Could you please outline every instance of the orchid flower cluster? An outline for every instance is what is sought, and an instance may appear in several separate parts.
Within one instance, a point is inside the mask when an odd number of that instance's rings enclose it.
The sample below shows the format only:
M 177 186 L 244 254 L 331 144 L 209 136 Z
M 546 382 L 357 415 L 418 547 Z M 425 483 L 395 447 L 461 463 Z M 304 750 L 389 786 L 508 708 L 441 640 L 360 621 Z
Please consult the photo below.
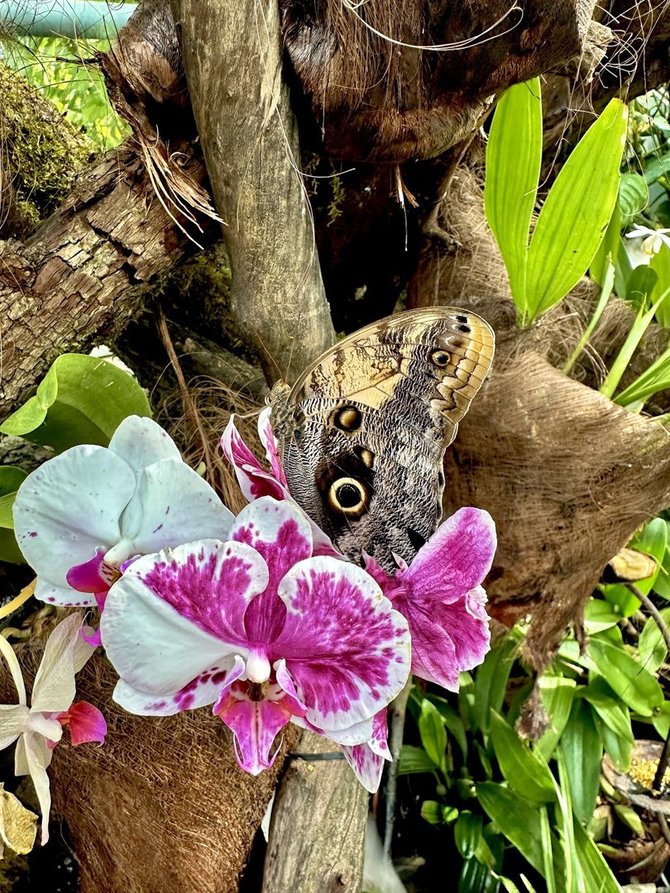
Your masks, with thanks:
M 409 565 L 401 561 L 392 575 L 367 556 L 364 568 L 347 561 L 290 496 L 266 409 L 258 421 L 269 468 L 264 468 L 244 442 L 231 419 L 221 442 L 249 504 L 235 518 L 210 486 L 184 462 L 170 437 L 149 418 L 129 417 L 121 423 L 108 446 L 77 445 L 44 464 L 21 484 L 14 507 L 15 531 L 24 556 L 37 573 L 36 596 L 55 606 L 99 609 L 99 630 L 83 630 L 81 611 L 69 615 L 51 634 L 34 684 L 30 709 L 15 654 L 1 636 L 0 651 L 8 664 L 18 692 L 19 704 L 0 706 L 0 749 L 17 741 L 16 771 L 33 777 L 42 813 L 42 840 L 46 840 L 49 800 L 47 768 L 64 726 L 69 726 L 73 744 L 104 740 L 105 720 L 94 706 L 75 701 L 74 676 L 100 643 L 119 676 L 113 698 L 123 709 L 138 715 L 167 715 L 208 706 L 231 731 L 239 767 L 255 775 L 272 764 L 278 752 L 278 735 L 289 721 L 337 742 L 365 788 L 376 791 L 388 753 L 386 708 L 405 686 L 410 673 L 456 691 L 460 672 L 480 664 L 490 644 L 483 583 L 495 550 L 495 528 L 487 512 L 467 507 L 446 520 Z

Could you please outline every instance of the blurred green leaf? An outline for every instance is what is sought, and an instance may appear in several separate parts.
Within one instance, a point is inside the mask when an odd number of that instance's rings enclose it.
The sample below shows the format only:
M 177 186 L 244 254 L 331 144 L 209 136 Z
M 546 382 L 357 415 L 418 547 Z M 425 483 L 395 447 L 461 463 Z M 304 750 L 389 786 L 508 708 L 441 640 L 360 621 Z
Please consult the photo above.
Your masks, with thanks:
M 650 266 L 658 276 L 657 284 L 651 296 L 652 303 L 658 299 L 661 295 L 670 285 L 670 248 L 666 243 L 662 242 L 659 250 L 651 259 Z M 670 327 L 670 300 L 664 300 L 656 311 L 656 318 L 659 323 L 666 327 Z
M 145 393 L 132 376 L 103 359 L 77 354 L 64 354 L 56 359 L 39 386 L 35 395 L 0 426 L 1 433 L 22 436 L 32 441 L 51 446 L 58 452 L 81 443 L 107 445 L 113 433 L 123 419 L 130 415 L 151 416 L 151 411 Z
M 556 799 L 553 777 L 545 761 L 519 738 L 517 734 L 499 714 L 492 712 L 490 729 L 493 748 L 502 773 L 510 788 L 524 798 L 533 802 L 550 802 Z
M 588 650 L 599 671 L 616 694 L 634 711 L 643 716 L 651 716 L 654 710 L 663 703 L 663 692 L 658 680 L 620 647 L 609 642 L 598 636 L 593 636 L 589 643 Z
M 644 837 L 645 831 L 640 817 L 636 811 L 631 807 L 623 804 L 614 804 L 614 810 L 617 816 L 633 833 L 639 837 Z
M 574 830 L 576 845 L 576 851 L 582 871 L 585 885 L 585 891 L 593 891 L 599 893 L 621 893 L 621 888 L 604 859 L 598 848 L 579 822 L 575 822 Z
M 599 786 L 603 745 L 589 706 L 581 699 L 576 699 L 573 704 L 570 717 L 560 741 L 559 748 L 564 760 L 565 769 L 570 783 L 570 794 L 574 814 L 583 822 L 588 822 L 592 815 L 595 807 Z
M 491 125 L 486 152 L 485 207 L 488 223 L 496 238 L 507 269 L 511 290 L 521 318 L 526 316 L 526 273 L 530 223 L 536 197 L 542 154 L 542 114 L 541 91 L 539 77 L 525 83 L 515 85 L 506 90 L 498 103 Z
M 605 233 L 617 199 L 620 176 L 619 169 L 625 141 L 627 114 L 626 106 L 619 100 L 612 100 L 570 154 L 550 190 L 538 218 L 529 247 L 526 288 L 526 300 L 530 322 L 563 298 L 585 273 Z
M 404 744 L 401 750 L 398 774 L 403 775 L 415 774 L 429 772 L 434 772 L 439 768 L 430 758 L 426 752 L 422 748 Z
M 482 665 L 478 668 L 475 678 L 473 713 L 474 729 L 480 729 L 486 736 L 489 730 L 491 711 L 500 711 L 504 699 L 510 672 L 515 659 L 517 644 L 514 638 L 510 635 L 506 635 L 494 643 L 492 650 L 487 655 Z
M 444 722 L 438 710 L 428 699 L 423 699 L 418 724 L 422 746 L 433 763 L 445 771 L 445 755 L 447 739 Z
M 520 852 L 525 859 L 541 874 L 544 869 L 539 811 L 540 807 L 536 805 L 531 806 L 515 793 L 504 786 L 493 782 L 480 782 L 476 787 L 478 800 L 485 811 L 505 836 Z
M 594 597 L 589 599 L 585 607 L 584 614 L 584 625 L 586 632 L 590 635 L 594 634 L 617 625 L 620 621 L 622 617 L 621 613 L 613 610 L 612 605 L 606 600 Z
M 638 649 L 641 663 L 649 672 L 654 673 L 660 668 L 667 656 L 667 649 L 657 622 L 653 617 L 649 617 L 646 622 L 638 640 Z M 670 607 L 659 611 L 665 625 L 670 627 Z
M 464 757 L 467 757 L 468 747 L 468 743 L 466 731 L 463 722 L 458 713 L 444 698 L 430 693 L 427 697 L 435 706 L 439 712 L 449 733 L 452 735 L 458 744 Z
M 22 469 L 12 466 L 0 466 L 0 561 L 18 564 L 25 562 L 13 532 L 13 517 L 12 510 L 17 490 L 27 475 Z
M 546 760 L 550 759 L 561 736 L 569 717 L 576 686 L 576 681 L 565 677 L 545 675 L 539 678 L 539 685 L 542 702 L 551 724 L 535 745 L 535 749 Z
M 637 173 L 622 173 L 618 195 L 618 205 L 624 217 L 630 220 L 647 206 L 649 199 L 649 190 L 648 185 L 644 177 Z

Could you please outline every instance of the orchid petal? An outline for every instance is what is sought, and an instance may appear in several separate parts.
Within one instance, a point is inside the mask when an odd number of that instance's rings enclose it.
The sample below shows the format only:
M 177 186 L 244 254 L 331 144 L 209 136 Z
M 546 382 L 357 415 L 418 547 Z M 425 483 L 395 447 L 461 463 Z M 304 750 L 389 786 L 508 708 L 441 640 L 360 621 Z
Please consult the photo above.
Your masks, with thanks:
M 51 800 L 49 779 L 46 770 L 52 760 L 52 751 L 41 736 L 34 734 L 26 734 L 20 738 L 15 751 L 15 774 L 19 776 L 30 774 L 39 803 L 42 820 L 41 844 L 44 845 L 48 841 L 49 833 L 48 829 L 51 804 Z
M 129 416 L 119 424 L 110 441 L 108 448 L 119 456 L 137 473 L 152 464 L 165 459 L 181 460 L 180 452 L 165 430 L 150 418 L 134 416 Z
M 200 539 L 227 539 L 233 517 L 207 482 L 180 460 L 163 460 L 144 469 L 139 477 L 135 494 L 122 515 L 121 522 L 123 542 L 106 554 L 106 561 L 119 563 L 135 554 L 146 554 Z
M 34 681 L 31 702 L 31 712 L 66 712 L 75 698 L 75 674 L 85 663 L 93 653 L 95 649 L 81 638 L 80 631 L 82 624 L 81 614 L 73 613 L 55 627 L 47 640 L 41 662 Z
M 406 620 L 394 610 L 375 582 L 362 568 L 330 557 L 316 557 L 301 562 L 291 569 L 281 582 L 278 593 L 287 606 L 286 623 L 279 638 L 270 647 L 270 657 L 283 657 L 301 699 L 308 707 L 307 719 L 328 734 L 330 730 L 344 729 L 375 714 L 399 693 L 406 681 L 410 665 L 410 638 Z
M 36 583 L 34 595 L 38 599 L 58 607 L 95 607 L 97 602 L 94 593 L 85 593 L 75 590 L 70 587 L 55 586 L 38 576 Z
M 309 521 L 302 511 L 288 501 L 277 501 L 270 497 L 262 497 L 246 506 L 237 517 L 230 534 L 232 540 L 247 544 L 263 557 L 268 568 L 269 578 L 266 592 L 251 603 L 245 618 L 245 627 L 250 641 L 266 643 L 273 641 L 282 629 L 286 614 L 285 606 L 277 596 L 277 590 L 282 579 L 291 567 L 301 560 L 311 555 L 312 541 Z
M 445 603 L 460 597 L 481 583 L 490 569 L 495 552 L 496 544 L 495 524 L 487 511 L 468 507 L 459 510 L 443 522 L 430 540 L 421 547 L 408 570 L 402 573 L 402 583 L 411 588 L 411 600 L 413 604 L 420 603 L 429 614 L 436 599 Z
M 104 548 L 99 548 L 94 557 L 80 564 L 71 567 L 66 576 L 67 584 L 78 592 L 89 593 L 93 594 L 107 591 L 113 580 L 109 579 L 110 575 L 105 566 L 104 557 L 105 552 Z
M 119 680 L 115 688 L 113 696 L 114 700 L 128 712 L 138 715 L 172 715 L 187 709 L 194 709 L 214 703 L 219 698 L 222 689 L 236 681 L 244 672 L 245 664 L 240 655 L 220 661 L 218 666 L 211 667 L 189 682 L 176 692 L 160 696 L 152 695 L 134 688 L 123 680 Z
M 278 747 L 271 756 L 270 751 L 278 732 L 291 720 L 291 713 L 284 692 L 276 685 L 269 685 L 261 701 L 252 700 L 249 696 L 246 683 L 235 682 L 215 706 L 214 712 L 235 735 L 235 755 L 240 767 L 251 774 L 256 775 L 273 764 L 279 749 Z
M 286 476 L 280 459 L 278 443 L 271 426 L 271 407 L 266 407 L 260 412 L 258 420 L 258 431 L 261 442 L 265 449 L 267 459 L 270 465 L 271 472 L 275 479 L 284 487 L 288 488 Z
M 17 692 L 19 704 L 25 706 L 27 703 L 26 691 L 21 668 L 13 648 L 2 634 L 0 634 L 0 653 L 4 659 L 8 667 Z
M 434 682 L 450 691 L 458 691 L 460 671 L 473 669 L 483 661 L 490 646 L 490 634 L 487 615 L 485 610 L 486 594 L 482 587 L 475 587 L 461 599 L 448 605 L 434 605 L 430 618 L 421 617 L 413 611 L 410 617 L 410 626 L 413 635 L 412 672 L 420 678 Z
M 368 743 L 351 747 L 343 746 L 342 751 L 345 758 L 351 767 L 362 786 L 369 792 L 373 794 L 378 790 L 381 780 L 385 759 L 374 751 Z
M 139 691 L 154 695 L 164 695 L 176 692 L 210 667 L 219 666 L 221 660 L 235 653 L 246 655 L 248 647 L 244 626 L 244 615 L 250 601 L 267 586 L 268 574 L 263 558 L 245 544 L 210 540 L 181 546 L 137 559 L 110 590 L 101 619 L 102 640 L 110 660 L 124 681 Z
M 0 751 L 11 745 L 25 730 L 29 716 L 29 708 L 21 703 L 14 705 L 0 705 Z
M 69 568 L 93 558 L 99 547 L 109 548 L 120 536 L 119 517 L 132 496 L 135 488 L 135 476 L 127 463 L 108 449 L 98 446 L 76 446 L 55 457 L 30 474 L 19 488 L 14 505 L 15 532 L 22 552 L 28 562 L 46 582 L 64 588 Z
M 66 714 L 57 718 L 60 723 L 68 725 L 72 744 L 76 746 L 83 743 L 96 742 L 100 744 L 104 742 L 107 731 L 107 724 L 104 716 L 98 708 L 85 701 L 80 701 L 71 705 Z
M 234 416 L 231 416 L 220 442 L 221 450 L 234 467 L 238 483 L 243 494 L 249 502 L 261 497 L 269 495 L 279 500 L 287 498 L 288 490 L 271 474 L 263 470 L 255 456 L 247 446 L 237 430 L 234 421 Z
M 308 730 L 325 737 L 337 744 L 351 746 L 368 743 L 373 735 L 373 717 L 343 729 L 325 731 L 309 722 L 304 718 L 295 714 L 292 718 L 292 722 L 301 728 Z

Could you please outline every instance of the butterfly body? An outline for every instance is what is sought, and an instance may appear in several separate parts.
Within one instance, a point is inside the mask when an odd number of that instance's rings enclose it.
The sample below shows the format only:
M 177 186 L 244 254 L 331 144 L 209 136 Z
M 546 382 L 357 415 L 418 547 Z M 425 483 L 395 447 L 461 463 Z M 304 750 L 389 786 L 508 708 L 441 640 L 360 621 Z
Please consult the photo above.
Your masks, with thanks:
M 347 556 L 358 561 L 364 550 L 389 570 L 394 566 L 394 553 L 409 562 L 423 542 L 429 538 L 439 523 L 444 482 L 443 457 L 446 448 L 456 435 L 457 426 L 489 370 L 494 348 L 493 332 L 482 319 L 470 312 L 449 307 L 407 312 L 375 323 L 343 339 L 309 367 L 292 388 L 280 382 L 271 394 L 273 426 L 278 438 L 290 493 Z

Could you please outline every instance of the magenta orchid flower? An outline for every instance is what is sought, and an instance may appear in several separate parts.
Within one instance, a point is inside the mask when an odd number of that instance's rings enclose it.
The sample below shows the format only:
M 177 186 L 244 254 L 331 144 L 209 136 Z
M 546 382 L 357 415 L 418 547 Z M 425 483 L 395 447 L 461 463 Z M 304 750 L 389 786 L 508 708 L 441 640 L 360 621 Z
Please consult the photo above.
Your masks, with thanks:
M 238 432 L 232 414 L 220 442 L 221 450 L 233 466 L 240 489 L 247 500 L 251 502 L 263 496 L 267 496 L 297 504 L 289 492 L 286 477 L 281 462 L 278 445 L 270 424 L 271 408 L 267 407 L 260 412 L 258 420 L 258 434 L 265 451 L 270 470 L 266 471 L 261 465 Z M 315 555 L 329 555 L 337 557 L 343 557 L 326 534 L 316 523 L 309 519 L 312 532 Z
M 60 606 L 102 606 L 106 592 L 131 558 L 195 539 L 213 537 L 226 539 L 233 517 L 209 485 L 182 461 L 179 451 L 167 434 L 152 419 L 129 416 L 119 425 L 108 446 L 78 445 L 49 460 L 28 476 L 19 489 L 14 506 L 15 534 L 25 558 L 37 573 L 36 597 Z
M 42 659 L 34 681 L 30 708 L 27 703 L 26 689 L 16 655 L 6 639 L 0 635 L 0 651 L 8 666 L 18 693 L 18 704 L 0 705 L 0 749 L 4 749 L 16 741 L 15 762 L 15 775 L 31 775 L 42 814 L 42 845 L 48 840 L 48 824 L 51 801 L 47 769 L 51 761 L 54 748 L 61 739 L 64 727 L 69 728 L 72 744 L 76 745 L 88 742 L 104 743 L 107 728 L 104 717 L 96 707 L 84 701 L 73 703 L 75 696 L 75 675 L 85 664 L 95 649 L 80 636 L 82 618 L 79 613 L 74 613 L 61 622 L 53 631 L 47 641 Z
M 302 511 L 291 502 L 264 496 L 249 504 L 235 520 L 227 542 L 212 540 L 196 542 L 137 559 L 111 588 L 101 623 L 102 641 L 120 677 L 113 698 L 132 713 L 165 715 L 213 704 L 213 711 L 233 731 L 238 764 L 253 775 L 272 765 L 277 752 L 272 748 L 279 731 L 291 721 L 354 748 L 375 738 L 375 716 L 401 691 L 410 670 L 408 622 L 392 607 L 373 578 L 364 569 L 330 556 L 315 556 L 311 525 Z
M 432 537 L 421 547 L 409 566 L 397 557 L 398 570 L 391 576 L 372 558 L 366 555 L 365 564 L 395 608 L 407 618 L 412 638 L 412 674 L 453 691 L 458 691 L 460 671 L 472 669 L 482 662 L 490 646 L 489 619 L 485 609 L 486 594 L 481 584 L 490 569 L 496 546 L 495 524 L 488 512 L 474 508 L 462 508 L 443 522 Z

